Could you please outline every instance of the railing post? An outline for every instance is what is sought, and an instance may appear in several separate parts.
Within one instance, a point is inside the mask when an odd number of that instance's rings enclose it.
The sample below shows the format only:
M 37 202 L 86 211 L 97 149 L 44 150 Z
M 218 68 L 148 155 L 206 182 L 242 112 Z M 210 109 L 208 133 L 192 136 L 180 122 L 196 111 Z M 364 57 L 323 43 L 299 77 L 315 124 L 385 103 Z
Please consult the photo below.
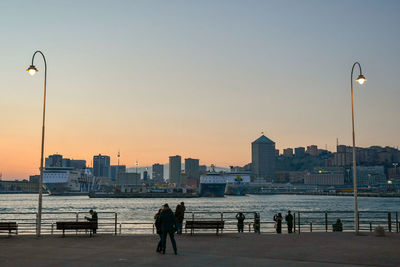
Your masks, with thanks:
M 298 212 L 298 233 L 300 234 L 301 233 L 301 229 L 300 216 L 300 212 Z
M 370 228 L 370 232 L 372 232 L 372 223 L 370 222 L 369 224 Z
M 220 213 L 221 217 L 221 221 L 223 221 L 223 212 Z M 223 228 L 221 228 L 221 235 L 223 232 Z M 218 232 L 218 227 L 217 230 Z
M 325 213 L 325 229 L 327 233 L 328 231 L 328 215 L 326 211 Z
M 191 235 L 195 234 L 194 233 L 194 227 L 191 227 Z M 194 223 L 194 212 L 192 212 L 192 220 Z M 192 223 L 192 225 L 193 225 L 193 224 Z
M 294 223 L 293 225 L 294 227 L 294 233 L 296 233 L 296 212 L 294 212 L 293 214 L 294 218 L 293 216 Z
M 388 231 L 391 232 L 392 228 L 391 216 L 391 212 L 388 212 Z
M 35 229 L 38 229 L 38 214 L 36 211 L 35 215 L 36 213 L 35 227 Z
M 76 222 L 78 222 L 79 215 L 77 211 L 76 214 Z M 78 230 L 76 230 L 76 236 L 78 234 Z M 87 231 L 86 229 L 85 232 Z
M 122 233 L 122 223 L 120 223 L 119 226 L 120 229 L 119 230 L 120 236 Z
M 312 232 L 312 222 L 310 222 L 310 232 Z
M 115 235 L 117 235 L 117 214 L 115 211 Z
M 394 213 L 396 214 L 396 231 L 398 234 L 399 230 L 398 225 L 399 225 L 398 220 L 398 212 Z

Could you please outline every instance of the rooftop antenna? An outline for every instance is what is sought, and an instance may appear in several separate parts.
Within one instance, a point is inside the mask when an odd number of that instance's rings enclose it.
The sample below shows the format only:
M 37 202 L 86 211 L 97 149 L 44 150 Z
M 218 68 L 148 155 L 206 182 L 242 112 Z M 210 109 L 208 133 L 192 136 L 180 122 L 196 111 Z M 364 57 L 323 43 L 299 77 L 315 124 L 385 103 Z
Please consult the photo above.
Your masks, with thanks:
M 120 163 L 120 150 L 118 150 L 118 156 L 117 154 L 118 162 L 116 174 L 116 178 L 114 179 L 118 180 L 118 176 L 120 169 L 119 167 Z

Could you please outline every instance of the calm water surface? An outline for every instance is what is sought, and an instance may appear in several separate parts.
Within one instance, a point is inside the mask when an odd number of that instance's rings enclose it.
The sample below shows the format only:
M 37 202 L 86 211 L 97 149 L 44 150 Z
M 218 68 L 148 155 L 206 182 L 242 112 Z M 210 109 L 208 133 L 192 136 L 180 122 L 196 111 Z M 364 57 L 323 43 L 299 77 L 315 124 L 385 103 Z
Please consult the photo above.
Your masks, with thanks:
M 212 211 L 224 212 L 231 211 L 255 211 L 260 212 L 262 220 L 270 220 L 275 213 L 279 212 L 286 213 L 287 210 L 298 211 L 353 211 L 353 197 L 322 196 L 284 195 L 267 195 L 227 196 L 223 198 L 193 198 L 183 199 L 173 198 L 165 199 L 161 198 L 157 199 L 138 199 L 132 198 L 122 199 L 112 198 L 108 199 L 100 198 L 90 198 L 86 196 L 49 196 L 45 195 L 43 198 L 43 212 L 59 212 L 63 211 L 74 212 L 80 212 L 92 209 L 99 211 L 117 212 L 119 220 L 126 221 L 151 221 L 156 211 L 160 208 L 162 204 L 167 203 L 173 208 L 182 201 L 184 201 L 188 211 L 192 211 L 196 212 L 203 211 L 207 212 Z M 38 203 L 37 195 L 31 194 L 0 194 L 0 213 L 7 212 L 36 212 Z M 359 197 L 359 209 L 362 211 L 400 211 L 400 198 L 387 198 Z

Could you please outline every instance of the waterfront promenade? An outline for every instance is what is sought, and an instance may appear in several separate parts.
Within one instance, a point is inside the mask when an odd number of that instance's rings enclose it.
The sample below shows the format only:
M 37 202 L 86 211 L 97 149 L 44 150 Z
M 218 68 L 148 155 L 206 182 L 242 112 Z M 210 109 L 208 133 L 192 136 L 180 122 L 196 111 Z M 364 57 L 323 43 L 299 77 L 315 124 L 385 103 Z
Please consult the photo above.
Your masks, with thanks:
M 166 256 L 155 252 L 156 244 L 158 239 L 156 235 L 128 235 L 124 236 L 100 235 L 90 238 L 84 235 L 78 236 L 71 234 L 65 238 L 58 236 L 46 236 L 39 238 L 32 236 L 14 236 L 10 238 L 4 236 L 0 236 L 0 266 L 352 266 L 356 265 L 375 266 L 400 266 L 400 260 L 400 235 L 393 233 L 383 237 L 377 237 L 367 234 L 356 236 L 352 233 L 307 233 L 287 235 L 265 234 L 225 234 L 218 236 L 210 234 L 185 235 L 177 237 L 179 255 L 175 256 L 168 240 Z

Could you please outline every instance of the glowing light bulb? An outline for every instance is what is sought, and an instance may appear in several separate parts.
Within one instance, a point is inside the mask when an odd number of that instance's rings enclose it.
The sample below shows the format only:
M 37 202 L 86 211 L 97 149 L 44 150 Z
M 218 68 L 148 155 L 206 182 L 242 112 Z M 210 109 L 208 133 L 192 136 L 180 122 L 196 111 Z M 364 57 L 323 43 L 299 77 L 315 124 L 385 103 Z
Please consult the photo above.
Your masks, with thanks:
M 29 73 L 32 77 L 37 71 L 38 73 L 38 71 L 34 65 L 30 65 L 28 69 L 25 71 L 29 72 Z
M 28 71 L 31 76 L 32 76 L 37 72 L 33 69 L 29 69 Z
M 367 79 L 362 75 L 358 75 L 360 76 L 355 80 L 361 85 L 365 83 Z

